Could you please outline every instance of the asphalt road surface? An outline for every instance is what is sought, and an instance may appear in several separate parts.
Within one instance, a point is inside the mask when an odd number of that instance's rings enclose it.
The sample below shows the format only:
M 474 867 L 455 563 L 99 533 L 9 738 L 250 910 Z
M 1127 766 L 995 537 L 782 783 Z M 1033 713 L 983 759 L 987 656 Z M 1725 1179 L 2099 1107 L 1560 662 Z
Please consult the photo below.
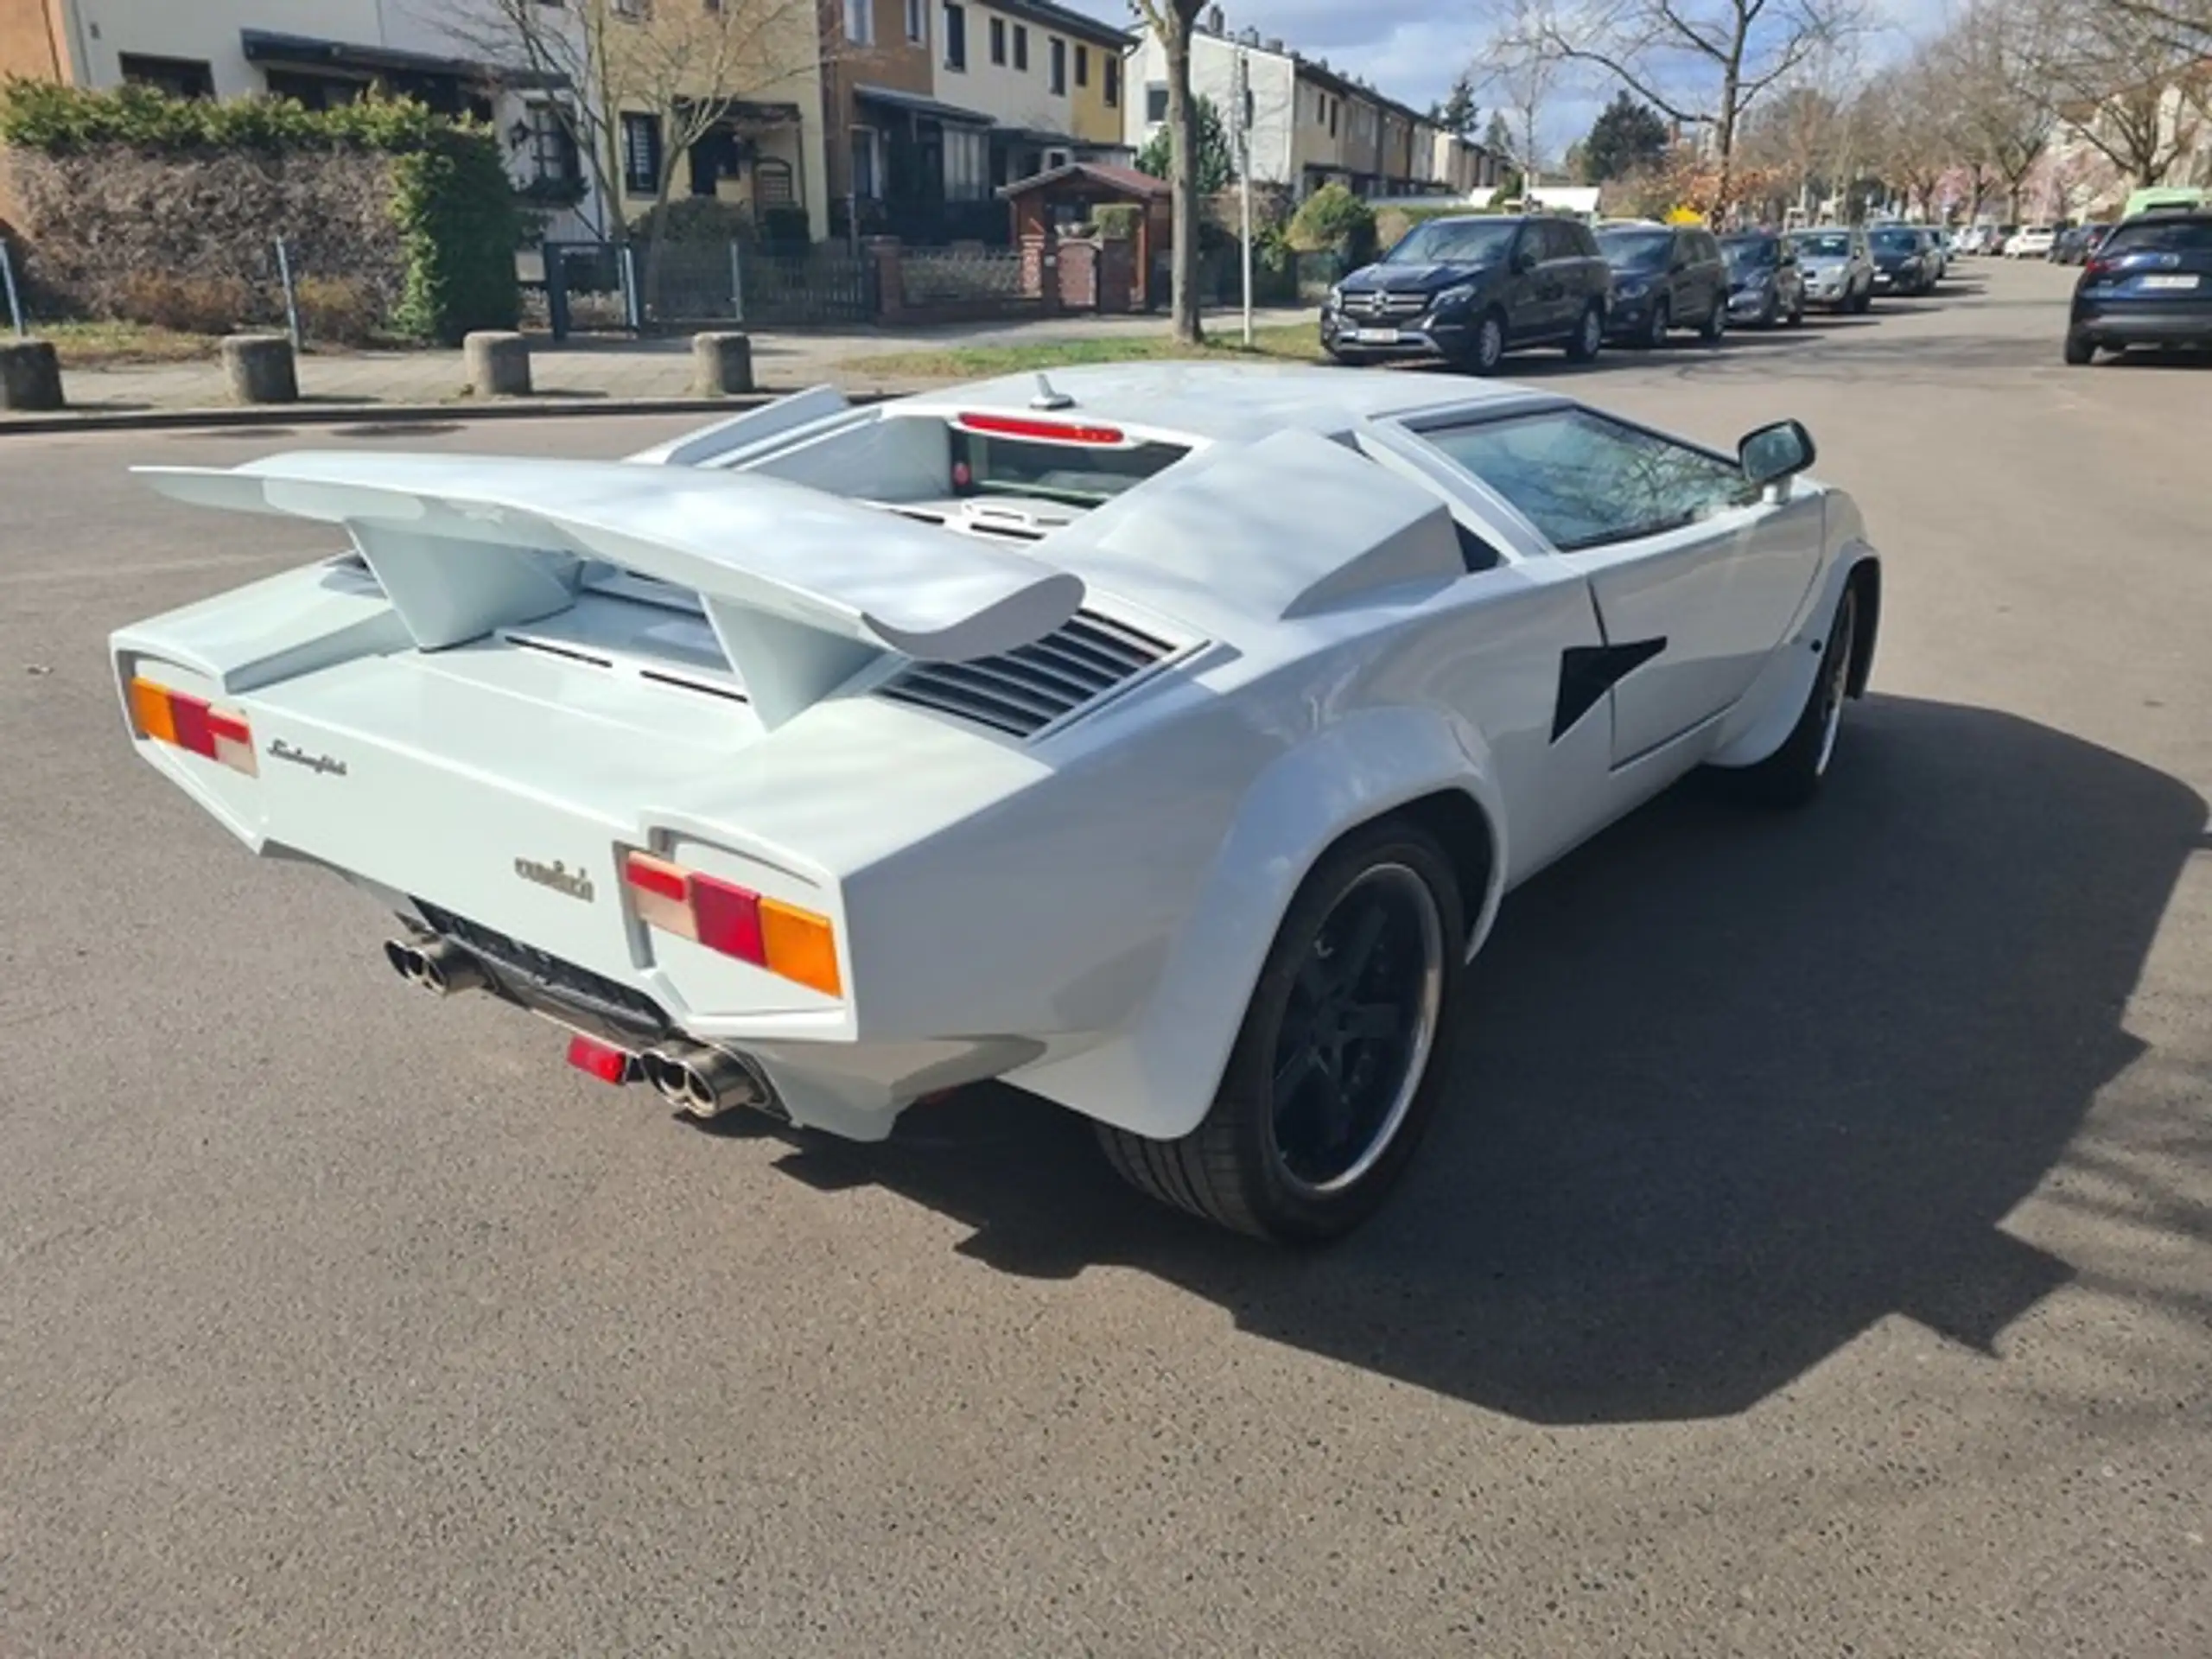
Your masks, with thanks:
M 1004 1090 L 919 1111 L 877 1149 L 685 1125 L 642 1088 L 614 1092 L 564 1069 L 555 1030 L 482 998 L 434 1004 L 391 976 L 374 907 L 311 869 L 256 862 L 127 751 L 102 646 L 109 628 L 280 568 L 300 527 L 166 508 L 122 474 L 130 461 L 232 461 L 297 442 L 618 454 L 672 430 L 671 421 L 0 440 L 0 1654 L 511 1654 L 2203 1655 L 2212 1651 L 2212 369 L 2057 365 L 2066 272 L 1981 261 L 1941 296 L 1783 334 L 1524 374 L 1719 442 L 1777 416 L 1804 417 L 1889 560 L 1876 695 L 1852 710 L 1829 794 L 1807 815 L 1758 817 L 1690 789 L 1665 798 L 1516 894 L 1468 988 L 1456 1095 L 1394 1204 L 1355 1240 L 1322 1255 L 1269 1251 L 1146 1206 L 1105 1171 L 1082 1123 Z

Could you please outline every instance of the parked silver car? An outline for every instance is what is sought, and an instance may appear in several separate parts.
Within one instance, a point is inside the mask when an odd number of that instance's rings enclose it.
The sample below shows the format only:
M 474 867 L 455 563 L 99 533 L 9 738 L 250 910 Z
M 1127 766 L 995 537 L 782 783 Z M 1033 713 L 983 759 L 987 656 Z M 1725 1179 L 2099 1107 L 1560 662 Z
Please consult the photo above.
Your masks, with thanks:
M 1868 309 L 1873 295 L 1875 269 L 1863 228 L 1824 225 L 1793 232 L 1790 238 L 1804 277 L 1806 303 L 1834 311 L 1863 313 Z

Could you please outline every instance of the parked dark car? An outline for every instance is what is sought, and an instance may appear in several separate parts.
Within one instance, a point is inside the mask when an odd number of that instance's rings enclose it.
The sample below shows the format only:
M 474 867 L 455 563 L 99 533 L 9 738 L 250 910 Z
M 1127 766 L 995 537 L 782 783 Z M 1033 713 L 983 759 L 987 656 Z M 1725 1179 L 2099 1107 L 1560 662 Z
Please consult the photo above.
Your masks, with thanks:
M 1804 280 L 1793 246 L 1786 237 L 1765 232 L 1745 232 L 1721 238 L 1720 246 L 1729 275 L 1728 308 L 1732 321 L 1768 327 L 1781 323 L 1794 327 L 1803 322 L 1806 303 Z
M 2151 214 L 2126 220 L 2109 232 L 2076 279 L 2063 357 L 2069 365 L 2088 365 L 2100 350 L 2118 352 L 2132 346 L 2212 347 L 2212 209 Z
M 1432 354 L 1478 373 L 1493 372 L 1506 353 L 1531 346 L 1561 345 L 1573 361 L 1593 359 L 1601 347 L 1612 276 L 1588 227 L 1559 216 L 1442 217 L 1419 224 L 1376 263 L 1353 272 L 1330 291 L 1320 320 L 1320 342 L 1336 359 L 1351 365 Z
M 1874 270 L 1874 290 L 1915 296 L 1929 291 L 1935 281 L 1928 255 L 1916 229 L 1901 226 L 1874 226 L 1866 235 Z
M 2069 228 L 2058 236 L 2050 257 L 2053 262 L 2070 265 L 2084 265 L 2112 227 L 2109 224 L 2091 223 Z
M 1607 334 L 1637 346 L 1662 346 L 1671 328 L 1694 328 L 1709 344 L 1721 339 L 1728 321 L 1726 269 L 1715 238 L 1703 227 L 1654 224 L 1601 229 L 1595 240 L 1612 271 L 1611 299 L 1607 315 Z

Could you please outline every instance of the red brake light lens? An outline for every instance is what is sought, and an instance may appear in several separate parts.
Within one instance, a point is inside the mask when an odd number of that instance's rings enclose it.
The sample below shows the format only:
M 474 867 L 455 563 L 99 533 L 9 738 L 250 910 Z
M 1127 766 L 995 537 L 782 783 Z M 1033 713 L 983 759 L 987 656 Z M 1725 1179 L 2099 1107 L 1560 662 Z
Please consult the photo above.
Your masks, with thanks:
M 1053 422 L 976 412 L 963 412 L 957 418 L 957 424 L 964 429 L 982 434 L 1073 444 L 1117 446 L 1126 442 L 1125 433 L 1116 427 Z
M 570 1065 L 610 1084 L 622 1084 L 630 1081 L 635 1062 L 632 1054 L 580 1033 L 573 1035 L 566 1054 Z
M 257 775 L 252 734 L 244 717 L 212 707 L 206 700 L 165 687 L 138 676 L 129 682 L 128 698 L 134 726 L 141 736 L 179 747 L 250 775 Z

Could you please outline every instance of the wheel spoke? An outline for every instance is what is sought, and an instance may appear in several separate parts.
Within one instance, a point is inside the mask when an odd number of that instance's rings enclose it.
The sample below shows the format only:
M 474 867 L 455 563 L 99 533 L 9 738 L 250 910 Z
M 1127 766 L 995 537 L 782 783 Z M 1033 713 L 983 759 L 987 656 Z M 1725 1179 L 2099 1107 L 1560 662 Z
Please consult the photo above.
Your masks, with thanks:
M 1309 1041 L 1300 1045 L 1289 1058 L 1278 1065 L 1274 1078 L 1274 1090 L 1278 1109 L 1293 1098 L 1319 1066 L 1319 1057 L 1313 1045 Z
M 1384 1040 L 1396 1037 L 1407 1021 L 1405 1013 L 1396 1005 L 1385 1002 L 1352 1004 L 1348 1009 L 1342 1028 L 1346 1038 L 1355 1040 Z
M 1382 906 L 1370 903 L 1363 910 L 1351 937 L 1342 952 L 1344 967 L 1341 982 L 1349 988 L 1358 986 L 1363 981 L 1375 950 L 1384 932 L 1387 918 Z

